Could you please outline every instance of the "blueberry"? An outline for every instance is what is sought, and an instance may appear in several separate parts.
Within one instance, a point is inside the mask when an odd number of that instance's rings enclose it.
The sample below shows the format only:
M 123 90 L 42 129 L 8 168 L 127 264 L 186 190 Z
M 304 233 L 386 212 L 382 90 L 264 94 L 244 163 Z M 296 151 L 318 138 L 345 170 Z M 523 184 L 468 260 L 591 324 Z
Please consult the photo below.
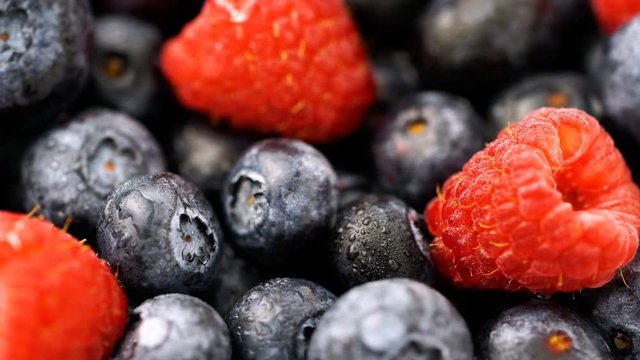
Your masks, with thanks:
M 227 176 L 236 162 L 252 142 L 245 136 L 213 129 L 209 124 L 193 121 L 187 124 L 175 134 L 173 141 L 173 147 L 177 165 L 181 175 L 193 182 L 202 190 L 208 193 L 217 193 L 221 191 Z
M 596 325 L 614 353 L 620 358 L 627 359 L 640 359 L 640 256 L 637 255 L 621 272 L 624 276 L 619 276 L 602 288 L 580 292 L 580 299 L 588 304 L 587 309 L 588 316 Z
M 277 278 L 258 285 L 245 294 L 234 306 L 227 318 L 235 356 L 240 359 L 281 360 L 279 359 L 305 360 L 309 341 L 319 319 L 335 300 L 335 296 L 321 286 L 307 280 L 288 278 Z
M 258 270 L 236 255 L 232 247 L 223 244 L 221 256 L 214 277 L 213 284 L 206 299 L 221 315 L 226 316 L 230 311 L 236 302 L 249 290 L 264 280 L 264 278 Z
M 332 167 L 323 155 L 312 147 L 300 141 L 287 139 L 267 139 L 252 146 L 238 161 L 229 175 L 225 184 L 223 198 L 226 219 L 232 233 L 232 239 L 243 255 L 263 265 L 276 267 L 295 262 L 304 250 L 327 235 L 335 223 L 338 202 L 337 177 Z
M 397 52 L 389 55 L 373 57 L 373 68 L 377 91 L 377 100 L 380 105 L 387 106 L 403 97 L 419 90 L 419 75 L 417 70 L 411 61 L 409 54 L 401 52 Z M 368 1 L 369 3 L 384 4 L 385 2 Z
M 515 123 L 531 112 L 541 107 L 555 107 L 560 108 L 565 107 L 582 109 L 595 117 L 600 117 L 602 113 L 602 106 L 598 98 L 591 89 L 587 79 L 582 75 L 575 73 L 556 73 L 554 74 L 541 74 L 527 77 L 507 88 L 503 92 L 494 103 L 491 109 L 491 120 L 493 129 L 496 133 L 511 123 Z
M 68 217 L 86 224 L 91 229 L 95 228 L 100 213 L 109 194 L 128 179 L 139 176 L 164 171 L 165 163 L 160 148 L 148 131 L 136 121 L 121 113 L 103 109 L 93 109 L 79 115 L 66 125 L 54 129 L 37 140 L 31 147 L 23 159 L 21 177 L 24 209 L 28 211 L 38 205 L 41 207 L 40 213 L 61 227 Z
M 129 292 L 145 296 L 173 292 L 197 294 L 209 289 L 213 282 L 215 269 L 218 262 L 222 237 L 220 226 L 210 205 L 199 190 L 193 185 L 177 175 L 169 173 L 161 173 L 132 179 L 118 188 L 109 196 L 100 217 L 97 236 L 99 254 L 119 271 L 121 281 Z
M 367 194 L 370 190 L 370 185 L 368 179 L 364 176 L 346 171 L 337 170 L 337 185 L 339 196 L 339 208 L 342 208 L 357 200 L 362 196 Z
M 377 359 L 431 359 L 468 360 L 473 358 L 473 347 L 470 333 L 464 321 L 453 306 L 440 293 L 421 283 L 405 279 L 392 279 L 372 282 L 353 288 L 338 299 L 320 320 L 311 340 L 308 360 Z
M 164 360 L 188 360 L 231 359 L 231 348 L 228 328 L 224 321 L 216 311 L 204 302 L 191 296 L 180 294 L 168 294 L 155 297 L 144 302 L 133 311 L 130 322 L 129 328 L 117 352 L 112 357 L 116 360 L 141 360 L 145 359 Z
M 89 69 L 89 60 L 88 53 L 92 22 L 92 16 L 88 0 L 5 0 L 0 3 L 0 83 L 0 116 L 3 120 L 3 126 L 10 128 L 23 128 L 53 117 L 69 105 L 80 92 L 85 83 Z
M 97 19 L 94 36 L 94 51 L 91 70 L 91 75 L 97 95 L 102 101 L 134 116 L 147 118 L 152 115 L 161 113 L 163 107 L 162 94 L 162 82 L 160 73 L 156 68 L 157 59 L 162 41 L 162 37 L 158 28 L 151 24 L 128 16 L 120 15 L 109 15 Z
M 611 354 L 604 341 L 591 324 L 569 309 L 548 301 L 532 301 L 528 303 L 508 310 L 499 315 L 478 337 L 479 359 L 504 360 L 517 360 L 571 359 L 581 360 L 612 359 Z
M 465 99 L 439 92 L 425 92 L 414 95 L 399 102 L 377 129 L 374 140 L 373 148 L 379 181 L 387 191 L 407 202 L 418 210 L 423 210 L 427 202 L 435 195 L 437 186 L 442 184 L 450 175 L 461 169 L 464 163 L 477 151 L 483 148 L 482 126 L 480 120 L 471 106 Z
M 636 139 L 640 137 L 640 78 L 638 74 L 640 70 L 640 64 L 636 60 L 640 55 L 640 17 L 636 17 L 611 37 L 605 55 L 604 66 L 602 74 L 602 87 L 601 91 L 606 112 L 618 126 L 632 134 Z
M 332 265 L 346 286 L 351 287 L 370 281 L 399 277 L 410 278 L 425 282 L 433 282 L 434 271 L 430 260 L 425 226 L 421 215 L 396 198 L 385 196 L 368 195 L 353 202 L 339 213 L 335 236 L 331 240 Z

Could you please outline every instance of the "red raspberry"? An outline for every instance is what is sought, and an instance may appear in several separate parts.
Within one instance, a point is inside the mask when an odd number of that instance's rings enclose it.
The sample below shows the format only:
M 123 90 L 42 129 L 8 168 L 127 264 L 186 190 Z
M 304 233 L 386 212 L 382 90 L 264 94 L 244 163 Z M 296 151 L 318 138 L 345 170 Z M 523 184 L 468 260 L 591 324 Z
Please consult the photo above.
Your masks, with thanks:
M 162 69 L 174 87 L 181 102 L 188 108 L 208 113 L 212 119 L 227 118 L 233 127 L 268 133 L 276 133 L 312 142 L 327 142 L 346 135 L 358 127 L 367 108 L 374 99 L 375 91 L 371 69 L 354 24 L 342 0 L 327 0 L 317 1 L 295 0 L 262 1 L 252 0 L 208 0 L 199 16 L 185 27 L 180 35 L 166 44 L 161 57 Z
M 0 359 L 20 360 L 25 359 L 104 359 L 110 354 L 119 338 L 123 335 L 127 317 L 127 299 L 107 265 L 88 247 L 46 221 L 30 218 L 24 215 L 0 212 L 0 320 Z
M 624 25 L 635 16 L 640 13 L 640 1 L 636 0 L 592 0 L 592 4 L 601 28 L 609 34 L 613 34 L 617 30 Z
M 459 286 L 487 289 L 517 290 L 523 287 L 535 292 L 548 293 L 598 287 L 609 281 L 619 269 L 631 260 L 637 250 L 640 221 L 640 192 L 632 180 L 629 169 L 610 137 L 595 119 L 580 110 L 543 108 L 528 115 L 521 121 L 503 130 L 495 140 L 471 158 L 461 171 L 446 181 L 442 193 L 428 204 L 425 214 L 429 229 L 436 237 L 432 245 L 432 258 L 439 271 Z

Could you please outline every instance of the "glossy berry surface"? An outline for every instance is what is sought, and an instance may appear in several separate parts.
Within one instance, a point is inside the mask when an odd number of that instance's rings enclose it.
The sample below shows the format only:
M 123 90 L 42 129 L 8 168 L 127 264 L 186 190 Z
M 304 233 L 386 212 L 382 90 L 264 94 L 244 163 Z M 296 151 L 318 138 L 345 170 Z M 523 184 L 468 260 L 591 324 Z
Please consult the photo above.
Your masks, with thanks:
M 132 179 L 115 190 L 108 198 L 100 217 L 98 225 L 97 242 L 100 255 L 108 261 L 114 269 L 118 269 L 121 281 L 127 290 L 145 296 L 171 292 L 190 293 L 205 291 L 213 283 L 213 275 L 218 261 L 222 239 L 222 231 L 211 206 L 200 191 L 192 184 L 172 173 L 161 173 Z
M 338 203 L 337 177 L 331 165 L 321 153 L 311 146 L 298 140 L 280 139 L 268 139 L 253 145 L 238 161 L 228 176 L 225 184 L 223 198 L 225 215 L 232 234 L 231 239 L 241 254 L 260 264 L 271 266 L 280 266 L 297 261 L 299 256 L 317 241 L 327 236 L 335 223 Z
M 335 232 L 330 245 L 332 265 L 346 286 L 352 287 L 366 282 L 399 277 L 415 279 L 427 283 L 432 282 L 435 276 L 429 255 L 426 227 L 420 215 L 400 200 L 389 196 L 370 195 L 361 197 L 348 205 L 339 214 Z
M 550 359 L 600 360 L 614 359 L 603 339 L 593 325 L 580 317 L 574 311 L 551 302 L 532 301 L 526 304 L 510 309 L 499 315 L 484 331 L 478 338 L 480 360 L 499 360 L 516 359 L 527 360 Z
M 475 288 L 516 290 L 524 288 L 534 292 L 549 293 L 601 286 L 610 280 L 618 269 L 632 260 L 638 245 L 638 228 L 640 224 L 640 192 L 632 180 L 629 169 L 610 137 L 594 118 L 579 110 L 543 108 L 530 114 L 522 120 L 502 131 L 497 139 L 476 155 L 456 174 L 445 183 L 442 193 L 429 204 L 425 214 L 429 229 L 436 237 L 431 248 L 432 259 L 438 270 L 456 285 Z
M 375 94 L 370 67 L 355 27 L 342 0 L 309 1 L 301 0 L 282 0 L 277 2 L 249 1 L 207 0 L 200 15 L 185 27 L 179 36 L 169 41 L 163 51 L 161 61 L 162 68 L 182 103 L 188 108 L 206 113 L 214 119 L 226 118 L 234 128 L 252 130 L 265 133 L 275 133 L 314 142 L 327 142 L 349 134 L 358 127 L 369 104 L 374 100 Z
M 117 342 L 123 334 L 127 318 L 127 298 L 107 264 L 100 260 L 90 248 L 48 222 L 23 215 L 0 211 L 0 286 L 2 297 L 0 309 L 3 318 L 0 324 L 0 358 L 17 360 L 38 359 L 94 359 L 99 360 L 108 357 Z
M 274 360 L 282 359 L 301 360 L 306 359 L 308 344 L 319 320 L 324 313 L 335 302 L 335 296 L 321 286 L 306 280 L 290 278 L 277 278 L 258 285 L 247 292 L 234 306 L 227 317 L 232 339 L 235 356 L 239 359 L 251 359 Z
M 356 287 L 340 297 L 321 319 L 312 337 L 308 355 L 309 360 L 386 359 L 390 358 L 403 359 L 440 359 L 461 360 L 473 358 L 471 335 L 464 321 L 452 305 L 440 293 L 425 285 L 408 279 L 391 279 L 372 282 Z
M 395 104 L 394 108 L 376 129 L 373 146 L 373 152 L 379 181 L 386 191 L 397 196 L 421 211 L 426 204 L 426 200 L 435 195 L 437 186 L 441 185 L 451 175 L 460 170 L 466 161 L 477 151 L 481 150 L 483 145 L 482 126 L 479 118 L 467 100 L 441 92 L 423 92 L 408 97 Z
M 145 359 L 172 360 L 213 359 L 231 360 L 231 347 L 228 328 L 221 316 L 212 308 L 201 300 L 184 294 L 165 294 L 146 300 L 132 312 L 132 318 L 128 331 L 114 356 L 115 360 L 141 360 Z
M 23 159 L 21 176 L 23 199 L 23 208 L 26 212 L 37 206 L 46 218 L 61 226 L 69 219 L 86 224 L 91 230 L 97 225 L 98 219 L 107 197 L 111 192 L 130 178 L 163 171 L 165 167 L 164 157 L 157 143 L 148 130 L 135 120 L 121 113 L 104 109 L 91 109 L 80 114 L 68 123 L 51 130 L 33 143 Z

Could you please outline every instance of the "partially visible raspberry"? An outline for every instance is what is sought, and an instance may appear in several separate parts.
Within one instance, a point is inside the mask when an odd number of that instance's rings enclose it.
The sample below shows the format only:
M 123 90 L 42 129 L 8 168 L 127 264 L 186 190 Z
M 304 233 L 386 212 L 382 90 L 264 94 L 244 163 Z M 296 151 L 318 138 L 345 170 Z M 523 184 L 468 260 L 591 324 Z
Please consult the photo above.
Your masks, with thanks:
M 533 292 L 548 293 L 598 287 L 609 281 L 619 268 L 631 261 L 638 247 L 638 230 L 640 226 L 640 191 L 632 180 L 630 172 L 611 138 L 595 119 L 580 110 L 542 108 L 502 131 L 496 140 L 471 158 L 461 171 L 447 180 L 441 194 L 429 203 L 425 213 L 429 228 L 436 238 L 432 245 L 432 258 L 439 271 L 459 286 L 486 289 L 516 290 L 526 288 Z
M 226 118 L 233 127 L 268 133 L 276 133 L 312 142 L 327 142 L 346 135 L 358 127 L 368 106 L 374 101 L 375 91 L 371 69 L 354 24 L 342 0 L 326 0 L 318 1 L 296 0 L 263 1 L 253 0 L 208 0 L 197 18 L 186 26 L 178 37 L 169 41 L 163 50 L 161 58 L 162 69 L 174 87 L 179 98 L 186 107 L 209 114 L 212 119 Z
M 123 333 L 127 318 L 127 298 L 107 265 L 88 247 L 46 221 L 30 218 L 24 215 L 0 211 L 0 359 L 24 360 L 29 359 L 71 360 L 107 358 Z
M 601 28 L 608 34 L 612 34 L 629 21 L 636 15 L 640 14 L 640 1 L 636 0 L 592 0 L 593 8 Z

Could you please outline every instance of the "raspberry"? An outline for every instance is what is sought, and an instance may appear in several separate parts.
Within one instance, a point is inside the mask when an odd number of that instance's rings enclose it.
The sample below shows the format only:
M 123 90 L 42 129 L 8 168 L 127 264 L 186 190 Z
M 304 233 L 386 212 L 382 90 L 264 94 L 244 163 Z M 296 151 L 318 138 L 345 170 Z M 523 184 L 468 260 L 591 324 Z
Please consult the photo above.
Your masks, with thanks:
M 342 0 L 305 1 L 299 0 L 259 1 L 255 0 L 208 0 L 197 18 L 186 26 L 180 35 L 166 44 L 161 56 L 161 66 L 181 101 L 186 107 L 209 114 L 212 119 L 226 118 L 234 128 L 279 134 L 312 142 L 327 142 L 346 135 L 358 127 L 369 104 L 374 100 L 375 92 L 371 69 L 354 24 Z
M 439 271 L 459 286 L 487 289 L 518 290 L 522 288 L 541 293 L 566 292 L 602 286 L 614 276 L 617 270 L 632 260 L 638 245 L 638 229 L 640 225 L 640 191 L 633 182 L 628 167 L 610 137 L 594 118 L 580 110 L 543 108 L 528 115 L 521 121 L 505 129 L 482 151 L 473 156 L 461 171 L 447 180 L 441 193 L 427 207 L 425 214 L 429 229 L 436 237 L 432 245 L 432 258 Z
M 82 244 L 66 233 L 54 227 L 51 223 L 17 214 L 0 211 L 0 320 L 0 358 L 17 360 L 26 359 L 102 359 L 108 356 L 123 333 L 127 317 L 127 299 L 108 267 L 88 246 Z
M 624 25 L 636 15 L 640 13 L 640 1 L 634 0 L 592 0 L 593 8 L 601 28 L 608 34 L 612 34 Z

